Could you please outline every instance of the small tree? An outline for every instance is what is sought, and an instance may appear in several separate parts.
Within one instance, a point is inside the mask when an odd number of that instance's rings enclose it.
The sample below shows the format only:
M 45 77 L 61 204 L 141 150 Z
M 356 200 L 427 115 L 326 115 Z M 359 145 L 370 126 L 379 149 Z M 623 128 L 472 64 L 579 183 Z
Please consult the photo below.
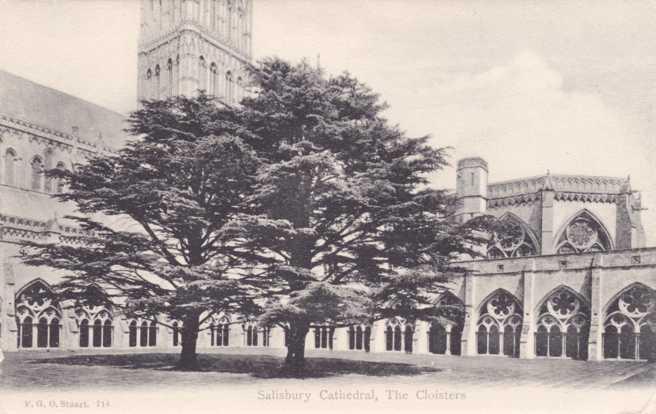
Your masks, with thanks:
M 89 301 L 88 286 L 102 286 L 108 293 L 104 298 L 128 314 L 152 318 L 162 314 L 182 322 L 182 348 L 179 368 L 197 369 L 196 343 L 200 327 L 206 319 L 219 312 L 253 312 L 254 305 L 251 300 L 255 287 L 244 281 L 247 252 L 240 251 L 235 239 L 239 236 L 239 229 L 233 225 L 233 220 L 246 212 L 244 200 L 250 191 L 257 163 L 251 150 L 239 139 L 225 132 L 222 112 L 210 97 L 201 94 L 195 98 L 176 97 L 160 101 L 143 101 L 143 107 L 130 115 L 128 132 L 136 137 L 115 155 L 97 155 L 71 172 L 52 170 L 49 175 L 66 181 L 69 190 L 56 196 L 61 200 L 74 202 L 84 217 L 70 217 L 90 233 L 82 245 L 32 244 L 23 259 L 30 265 L 44 265 L 68 271 L 69 275 L 56 287 L 59 294 L 82 303 Z
M 287 365 L 297 371 L 303 367 L 305 337 L 312 324 L 330 321 L 338 326 L 386 314 L 380 296 L 390 284 L 399 278 L 400 271 L 437 263 L 440 270 L 459 253 L 471 253 L 477 237 L 467 228 L 454 225 L 449 216 L 450 198 L 446 192 L 429 189 L 427 176 L 446 166 L 445 150 L 430 147 L 428 137 L 408 138 L 398 127 L 390 125 L 382 115 L 385 106 L 374 92 L 349 74 L 326 78 L 321 70 L 302 63 L 294 66 L 278 59 L 267 59 L 252 74 L 257 93 L 243 100 L 238 116 L 241 136 L 254 147 L 261 161 L 252 201 L 259 213 L 244 220 L 244 229 L 249 238 L 248 246 L 260 259 L 263 278 L 267 280 L 271 303 L 262 318 L 263 323 L 280 325 L 285 331 L 287 339 Z M 415 286 L 424 290 L 427 279 Z M 440 277 L 431 279 L 431 284 L 440 283 Z

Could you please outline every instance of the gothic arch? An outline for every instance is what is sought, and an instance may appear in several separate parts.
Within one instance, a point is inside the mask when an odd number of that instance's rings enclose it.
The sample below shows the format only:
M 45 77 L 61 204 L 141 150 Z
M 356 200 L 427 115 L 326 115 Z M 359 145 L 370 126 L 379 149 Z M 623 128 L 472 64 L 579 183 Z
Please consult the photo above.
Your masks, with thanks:
M 607 229 L 599 217 L 589 210 L 584 208 L 570 216 L 561 226 L 556 234 L 554 249 L 555 253 L 580 253 L 600 251 L 609 251 L 614 249 L 613 241 Z
M 505 212 L 497 221 L 509 223 L 515 226 L 515 234 L 506 235 L 500 237 L 497 233 L 493 234 L 493 238 L 488 246 L 488 257 L 494 258 L 517 257 L 536 255 L 538 254 L 540 245 L 538 239 L 533 231 L 523 219 L 511 212 Z
M 605 359 L 639 359 L 656 360 L 656 291 L 641 283 L 635 282 L 622 289 L 610 299 L 604 308 L 603 315 L 603 355 Z
M 476 316 L 476 341 L 477 353 L 483 355 L 504 355 L 518 358 L 523 316 L 521 303 L 513 294 L 501 288 L 490 293 L 478 306 Z
M 606 314 L 615 301 L 616 301 L 625 293 L 632 289 L 637 287 L 642 288 L 649 291 L 656 291 L 656 289 L 649 286 L 641 282 L 636 281 L 626 286 L 619 289 L 606 303 L 603 308 L 603 313 Z
M 560 285 L 553 289 L 539 301 L 536 310 L 535 354 L 539 357 L 552 357 L 578 359 L 587 359 L 587 348 L 590 324 L 590 304 L 588 300 L 569 286 Z
M 484 310 L 483 308 L 487 303 L 491 299 L 496 295 L 502 293 L 509 295 L 517 304 L 522 310 L 521 301 L 517 297 L 506 289 L 502 288 L 497 288 L 486 296 L 482 301 L 480 301 L 476 308 L 476 314 L 480 314 Z
M 48 295 L 53 293 L 50 285 L 40 277 L 29 282 L 18 291 L 15 296 L 15 314 L 18 330 L 17 335 L 18 339 L 17 344 L 18 348 L 59 348 L 62 324 L 62 312 L 58 302 Z

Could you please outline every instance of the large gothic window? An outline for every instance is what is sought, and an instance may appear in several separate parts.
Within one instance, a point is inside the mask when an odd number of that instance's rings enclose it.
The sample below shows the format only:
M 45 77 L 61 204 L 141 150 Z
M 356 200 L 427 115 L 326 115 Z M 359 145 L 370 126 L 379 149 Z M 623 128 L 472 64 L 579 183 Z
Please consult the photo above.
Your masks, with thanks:
M 161 78 L 161 73 L 160 66 L 156 64 L 155 71 L 155 98 L 158 99 L 160 98 Z
M 18 328 L 17 341 L 18 348 L 31 348 L 35 346 L 41 348 L 58 348 L 60 343 L 61 319 L 61 311 L 58 304 L 54 299 L 53 294 L 45 283 L 39 281 L 35 281 L 19 292 L 16 298 L 16 320 Z
M 219 93 L 218 80 L 218 72 L 216 63 L 212 62 L 210 66 L 210 77 L 209 92 L 207 92 L 211 95 L 216 95 Z
M 64 180 L 60 178 L 56 179 L 56 192 L 59 193 L 63 193 L 64 191 Z M 65 166 L 63 162 L 58 162 L 56 166 L 57 170 L 63 171 L 65 170 Z
M 656 360 L 656 299 L 656 291 L 640 284 L 635 284 L 624 291 L 608 305 L 604 326 L 603 341 L 603 348 L 604 358 L 611 359 L 641 359 Z
M 199 89 L 203 90 L 207 90 L 207 64 L 204 57 L 200 55 L 199 60 L 199 68 L 198 75 L 199 85 Z
M 581 298 L 568 288 L 562 287 L 547 297 L 540 307 L 535 337 L 536 355 L 540 357 L 555 357 L 577 359 L 586 359 L 589 330 L 589 311 L 587 306 Z
M 481 308 L 477 328 L 477 348 L 478 354 L 497 355 L 501 354 L 512 357 L 518 357 L 521 332 L 522 318 L 522 309 L 515 297 L 506 291 L 500 289 L 487 299 Z
M 173 96 L 174 94 L 174 84 L 173 67 L 173 63 L 172 59 L 169 58 L 167 62 L 167 75 L 168 80 L 167 83 L 168 92 L 168 96 Z
M 488 247 L 488 257 L 493 258 L 519 257 L 536 255 L 538 251 L 536 239 L 533 235 L 532 231 L 516 216 L 508 214 L 504 216 L 499 220 L 499 224 L 493 234 L 492 239 Z
M 556 252 L 561 254 L 609 251 L 611 248 L 610 238 L 605 228 L 593 215 L 584 210 L 568 223 L 558 238 Z

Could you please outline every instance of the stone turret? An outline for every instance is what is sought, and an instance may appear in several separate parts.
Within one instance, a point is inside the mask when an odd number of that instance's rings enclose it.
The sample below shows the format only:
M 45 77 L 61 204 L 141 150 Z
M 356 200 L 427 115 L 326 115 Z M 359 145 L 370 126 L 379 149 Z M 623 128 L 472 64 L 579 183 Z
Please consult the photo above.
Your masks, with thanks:
M 458 202 L 455 216 L 458 222 L 464 222 L 474 217 L 485 213 L 487 206 L 488 172 L 488 166 L 486 161 L 479 157 L 470 157 L 459 160 L 457 164 L 457 172 L 456 195 Z

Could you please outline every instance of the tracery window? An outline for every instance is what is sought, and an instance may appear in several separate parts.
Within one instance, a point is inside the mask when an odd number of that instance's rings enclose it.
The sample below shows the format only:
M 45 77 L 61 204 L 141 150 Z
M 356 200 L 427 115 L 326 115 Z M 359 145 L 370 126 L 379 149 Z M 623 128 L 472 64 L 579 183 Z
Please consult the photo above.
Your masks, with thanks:
M 36 346 L 39 348 L 58 348 L 60 343 L 61 319 L 61 311 L 57 302 L 54 301 L 52 293 L 48 287 L 41 281 L 36 281 L 26 287 L 17 295 L 16 302 L 16 320 L 18 328 L 17 339 L 17 344 L 18 348 L 32 348 L 34 345 L 34 337 L 36 337 Z
M 366 352 L 370 352 L 371 330 L 371 326 L 365 325 L 356 325 L 358 326 L 351 325 L 348 332 L 349 336 L 349 350 L 363 350 Z
M 496 259 L 498 258 L 531 256 L 536 255 L 538 251 L 536 239 L 529 228 L 518 218 L 512 215 L 506 215 L 499 220 L 500 222 L 497 230 L 493 234 L 492 239 L 488 246 L 488 257 Z
M 229 69 L 225 75 L 225 92 L 224 94 L 226 101 L 231 103 L 233 98 L 233 91 L 234 89 L 232 73 Z
M 403 350 L 408 353 L 412 353 L 413 349 L 414 327 L 404 319 L 398 317 L 387 320 L 385 333 L 386 337 L 386 351 L 401 351 Z
M 627 289 L 611 302 L 606 312 L 603 337 L 603 346 L 604 358 L 611 359 L 641 359 L 656 360 L 656 292 L 642 284 L 635 284 Z
M 609 251 L 611 247 L 610 239 L 608 233 L 598 220 L 597 220 L 588 212 L 584 211 L 578 215 L 567 225 L 558 239 L 556 251 L 561 254 Z
M 102 347 L 111 347 L 113 336 L 113 318 L 111 313 L 107 308 L 100 306 L 82 306 L 75 309 L 76 318 L 79 329 L 79 347 L 86 347 L 92 346 L 97 348 Z
M 246 346 L 261 346 L 268 347 L 270 343 L 270 327 L 259 327 L 255 322 L 251 321 L 243 325 L 243 329 L 245 333 L 246 337 Z
M 516 298 L 508 292 L 503 290 L 499 290 L 486 300 L 480 311 L 480 315 L 477 326 L 477 348 L 478 354 L 497 355 L 501 354 L 512 357 L 519 357 L 519 346 L 521 334 L 522 316 L 522 310 Z
M 536 355 L 542 357 L 555 357 L 577 359 L 586 359 L 589 330 L 589 311 L 587 306 L 581 298 L 568 288 L 563 287 L 548 296 L 540 308 L 537 324 L 537 330 L 535 337 Z

